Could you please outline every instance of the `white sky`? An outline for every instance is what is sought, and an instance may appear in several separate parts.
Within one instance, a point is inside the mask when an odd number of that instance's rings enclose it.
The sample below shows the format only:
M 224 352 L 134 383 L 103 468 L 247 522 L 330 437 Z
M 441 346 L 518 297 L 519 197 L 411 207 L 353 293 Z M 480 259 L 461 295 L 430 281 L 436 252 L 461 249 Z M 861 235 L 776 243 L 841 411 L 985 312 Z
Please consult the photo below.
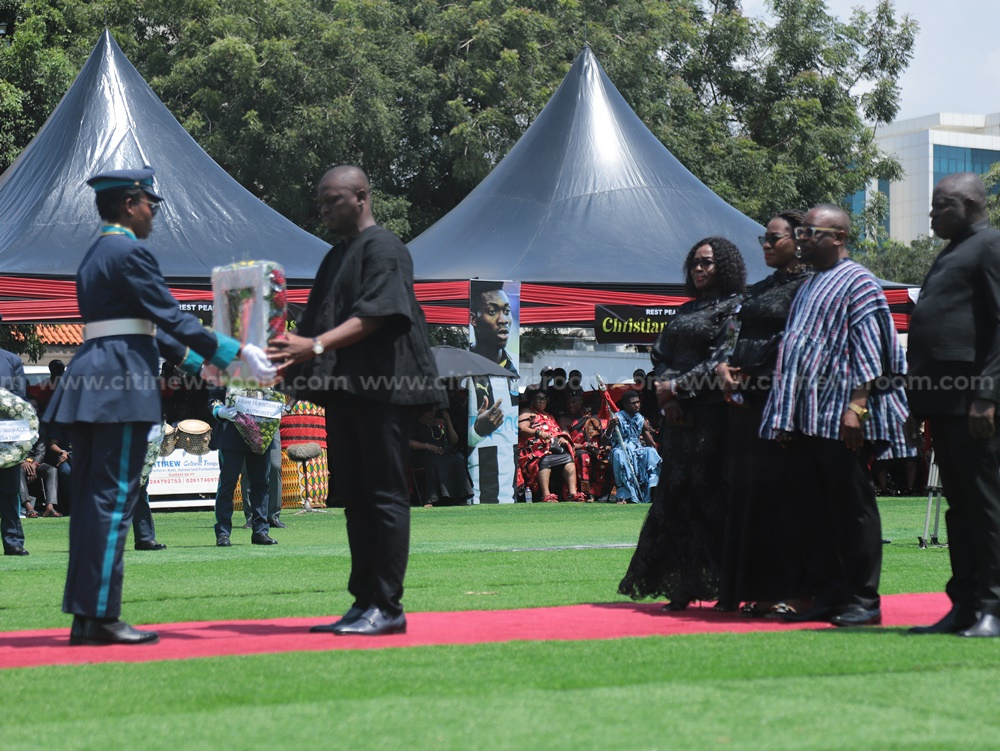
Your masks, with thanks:
M 900 110 L 896 119 L 907 119 L 939 112 L 951 112 L 967 114 L 987 114 L 1000 113 L 1000 0 L 895 0 L 897 16 L 908 15 L 918 22 L 920 28 L 915 42 L 913 58 L 899 82 L 902 94 Z M 874 8 L 877 0 L 825 0 L 832 14 L 846 21 L 855 7 Z M 744 14 L 751 16 L 765 16 L 765 0 L 743 0 Z

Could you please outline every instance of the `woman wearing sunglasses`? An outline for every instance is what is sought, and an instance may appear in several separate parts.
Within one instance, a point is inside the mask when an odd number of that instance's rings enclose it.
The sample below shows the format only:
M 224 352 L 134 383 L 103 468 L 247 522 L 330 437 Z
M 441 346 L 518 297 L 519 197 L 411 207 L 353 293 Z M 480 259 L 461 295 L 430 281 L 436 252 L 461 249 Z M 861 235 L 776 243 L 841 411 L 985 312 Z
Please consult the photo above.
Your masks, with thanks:
M 712 236 L 693 245 L 684 263 L 685 289 L 694 299 L 680 307 L 658 338 L 652 353 L 657 394 L 664 416 L 660 445 L 664 459 L 662 475 L 627 572 L 617 591 L 634 599 L 663 596 L 671 599 L 667 609 L 683 610 L 694 600 L 716 599 L 721 562 L 727 497 L 727 478 L 721 467 L 725 457 L 726 407 L 714 370 L 726 348 L 730 325 L 745 287 L 746 274 L 743 258 L 733 242 Z
M 803 213 L 783 210 L 770 219 L 760 240 L 765 262 L 775 273 L 749 288 L 738 314 L 739 335 L 728 361 L 719 365 L 717 371 L 730 402 L 728 467 L 732 492 L 727 520 L 724 566 L 720 584 L 720 600 L 735 604 L 745 602 L 742 612 L 755 617 L 807 608 L 812 590 L 805 578 L 805 559 L 801 534 L 797 521 L 796 505 L 807 495 L 791 451 L 777 442 L 761 439 L 758 434 L 789 310 L 797 290 L 813 272 L 803 262 L 793 233 L 803 224 Z

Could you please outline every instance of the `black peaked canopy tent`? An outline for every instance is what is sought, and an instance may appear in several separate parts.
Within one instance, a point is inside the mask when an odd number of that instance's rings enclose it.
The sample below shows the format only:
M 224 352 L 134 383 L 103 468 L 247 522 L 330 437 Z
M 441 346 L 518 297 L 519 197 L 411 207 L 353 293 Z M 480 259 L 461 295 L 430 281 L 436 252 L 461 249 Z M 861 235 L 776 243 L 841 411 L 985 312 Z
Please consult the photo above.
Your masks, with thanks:
M 769 275 L 756 241 L 763 227 L 723 201 L 683 166 L 643 124 L 611 82 L 589 48 L 585 47 L 553 96 L 530 127 L 496 168 L 455 208 L 409 244 L 419 280 L 506 279 L 545 284 L 596 283 L 622 289 L 630 285 L 683 285 L 682 265 L 689 248 L 702 237 L 721 236 L 732 240 L 743 252 L 750 282 Z
M 26 149 L 0 178 L 0 275 L 8 278 L 0 294 L 11 297 L 12 276 L 34 280 L 65 280 L 74 278 L 80 261 L 99 231 L 93 192 L 84 181 L 97 172 L 151 165 L 156 171 L 156 188 L 165 201 L 149 241 L 170 284 L 206 283 L 213 267 L 241 260 L 273 260 L 283 264 L 289 282 L 311 280 L 329 245 L 285 219 L 238 184 L 191 138 L 128 60 L 106 29 L 70 89 Z M 5 320 L 13 320 L 3 306 Z

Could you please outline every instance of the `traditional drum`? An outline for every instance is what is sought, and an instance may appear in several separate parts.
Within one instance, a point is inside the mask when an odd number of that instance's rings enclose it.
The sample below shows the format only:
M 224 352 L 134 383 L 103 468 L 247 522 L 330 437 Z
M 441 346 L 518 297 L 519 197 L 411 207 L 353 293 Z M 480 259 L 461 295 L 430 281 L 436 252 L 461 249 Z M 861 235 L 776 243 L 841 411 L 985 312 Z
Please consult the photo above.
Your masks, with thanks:
M 209 443 L 211 436 L 211 427 L 203 421 L 192 419 L 179 421 L 176 431 L 176 447 L 182 449 L 188 453 L 197 455 L 209 453 Z
M 176 449 L 177 436 L 177 432 L 170 424 L 165 424 L 163 427 L 163 440 L 159 450 L 160 456 L 166 456 L 172 453 Z

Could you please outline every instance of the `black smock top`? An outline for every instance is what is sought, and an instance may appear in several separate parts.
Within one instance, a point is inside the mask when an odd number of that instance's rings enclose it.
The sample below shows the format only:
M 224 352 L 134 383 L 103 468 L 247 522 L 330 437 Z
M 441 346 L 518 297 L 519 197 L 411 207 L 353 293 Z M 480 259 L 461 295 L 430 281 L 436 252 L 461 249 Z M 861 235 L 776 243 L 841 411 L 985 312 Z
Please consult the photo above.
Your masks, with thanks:
M 345 392 L 377 401 L 400 405 L 446 405 L 445 392 L 438 382 L 438 375 L 429 344 L 425 319 L 414 292 L 412 259 L 406 246 L 392 233 L 379 226 L 371 226 L 354 238 L 340 243 L 330 250 L 322 262 L 296 333 L 302 336 L 314 337 L 332 329 L 351 318 L 384 317 L 386 322 L 380 329 L 357 343 L 324 353 L 293 370 L 287 381 L 298 397 L 323 405 L 329 404 L 328 394 L 333 391 Z
M 686 399 L 714 394 L 720 401 L 723 393 L 716 386 L 715 368 L 726 354 L 726 343 L 731 321 L 740 304 L 740 296 L 736 293 L 723 296 L 689 301 L 680 307 L 661 332 L 651 352 L 655 380 L 673 380 L 679 398 Z

